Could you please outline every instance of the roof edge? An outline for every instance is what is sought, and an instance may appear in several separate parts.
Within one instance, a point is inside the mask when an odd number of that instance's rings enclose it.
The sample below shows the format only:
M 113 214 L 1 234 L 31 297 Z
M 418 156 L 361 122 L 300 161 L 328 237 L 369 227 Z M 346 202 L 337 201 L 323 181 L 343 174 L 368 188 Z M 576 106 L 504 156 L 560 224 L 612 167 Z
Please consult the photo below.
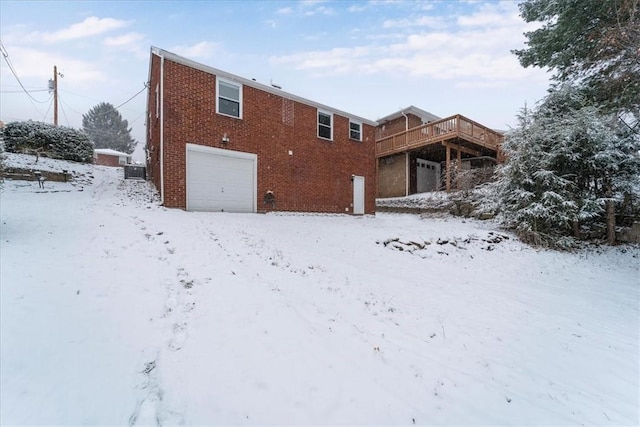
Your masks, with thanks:
M 310 100 L 253 80 L 242 77 L 198 62 L 154 46 L 151 46 L 151 53 L 182 65 L 215 75 L 245 85 L 288 99 L 331 112 L 335 114 L 356 120 L 374 127 L 379 124 L 375 121 L 368 119 Z
M 390 114 L 381 118 L 377 120 L 378 124 L 382 124 L 384 123 L 402 116 L 404 114 L 410 113 L 414 115 L 424 119 L 426 118 L 428 122 L 439 120 L 442 118 L 434 114 L 414 106 L 410 104 L 410 106 Z

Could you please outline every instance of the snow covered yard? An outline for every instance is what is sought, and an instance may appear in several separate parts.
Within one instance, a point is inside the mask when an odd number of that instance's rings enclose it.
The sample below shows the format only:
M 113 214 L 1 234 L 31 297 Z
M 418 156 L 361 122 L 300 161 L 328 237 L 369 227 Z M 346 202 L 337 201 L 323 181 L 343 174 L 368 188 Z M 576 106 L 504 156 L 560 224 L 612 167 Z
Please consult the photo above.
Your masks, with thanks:
M 575 254 L 533 250 L 495 229 L 492 223 L 449 218 L 423 219 L 416 215 L 390 214 L 362 217 L 329 215 L 194 213 L 163 209 L 147 182 L 122 180 L 122 170 L 96 166 L 78 166 L 87 178 L 81 183 L 49 183 L 43 192 L 36 182 L 6 181 L 1 195 L 0 424 L 225 425 L 307 424 L 394 425 L 633 425 L 639 424 L 640 249 L 631 247 L 593 249 Z

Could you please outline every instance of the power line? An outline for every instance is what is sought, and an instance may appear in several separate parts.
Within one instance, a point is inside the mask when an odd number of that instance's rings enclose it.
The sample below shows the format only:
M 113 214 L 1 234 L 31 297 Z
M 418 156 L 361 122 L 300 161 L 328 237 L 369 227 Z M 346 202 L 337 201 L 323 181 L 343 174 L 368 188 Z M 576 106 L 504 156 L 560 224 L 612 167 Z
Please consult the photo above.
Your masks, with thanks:
M 49 110 L 50 112 L 51 107 L 53 104 L 53 103 L 52 101 L 49 105 L 49 106 L 47 110 L 43 116 L 42 121 L 43 122 L 45 122 L 46 118 L 46 115 L 47 117 Z
M 67 123 L 68 127 L 71 127 L 70 123 L 66 115 L 66 113 L 62 104 L 62 101 L 60 97 L 59 98 L 60 104 L 62 111 Z
M 30 92 L 31 92 L 35 90 L 38 90 L 42 87 L 34 87 L 24 86 L 27 87 Z M 20 86 L 10 85 L 4 85 L 5 87 L 10 88 L 20 88 Z M 43 91 L 49 89 L 42 89 Z
M 135 98 L 141 93 L 148 88 L 148 82 L 144 82 L 144 87 L 138 92 L 127 100 L 121 104 L 115 107 L 116 110 L 129 102 Z
M 115 107 L 113 107 L 113 109 L 122 115 L 122 114 L 118 109 L 131 101 L 138 96 L 149 87 L 147 82 L 143 82 L 144 87 L 142 89 L 122 103 Z M 110 112 L 103 112 L 103 113 L 93 116 L 96 117 L 101 117 L 106 116 L 110 114 Z M 74 110 L 69 107 L 71 110 L 77 113 L 82 115 L 84 120 L 84 114 Z M 146 111 L 139 116 L 135 119 L 134 118 L 134 122 L 139 119 L 142 115 L 144 115 Z M 75 94 L 75 95 L 79 96 L 83 96 L 81 95 Z M 128 124 L 134 123 L 132 122 L 128 122 Z M 99 101 L 102 102 L 104 101 Z
M 143 82 L 144 87 L 142 89 L 122 103 L 117 106 L 114 107 L 115 111 L 116 110 L 125 105 L 131 101 L 139 95 L 146 89 L 149 87 L 147 82 Z M 88 99 L 91 99 L 95 101 L 102 102 L 101 100 L 83 95 L 66 90 L 62 91 L 59 92 L 64 92 L 73 95 L 81 97 Z M 67 104 L 66 104 L 68 108 L 78 114 L 85 114 L 74 110 Z
M 28 93 L 39 92 L 47 92 L 50 90 L 46 89 L 31 89 L 33 90 L 28 90 Z M 24 91 L 20 90 L 7 90 L 3 91 L 0 91 L 0 93 L 21 93 Z M 45 101 L 46 102 L 49 100 Z
M 99 99 L 80 94 L 72 92 L 66 89 L 62 90 L 59 90 L 59 92 L 64 92 L 68 94 L 77 96 L 95 101 L 99 102 L 103 102 Z
M 60 98 L 60 102 L 66 106 L 69 109 L 73 112 L 82 116 L 84 114 L 74 109 L 65 102 Z
M 134 123 L 138 120 L 143 116 L 145 115 L 146 111 L 142 113 L 132 121 L 128 123 L 130 125 Z
M 24 86 L 17 74 L 9 58 L 9 55 L 1 40 L 0 41 L 0 50 L 10 70 L 16 79 L 26 95 L 33 101 L 44 104 L 49 100 L 41 101 L 34 98 Z

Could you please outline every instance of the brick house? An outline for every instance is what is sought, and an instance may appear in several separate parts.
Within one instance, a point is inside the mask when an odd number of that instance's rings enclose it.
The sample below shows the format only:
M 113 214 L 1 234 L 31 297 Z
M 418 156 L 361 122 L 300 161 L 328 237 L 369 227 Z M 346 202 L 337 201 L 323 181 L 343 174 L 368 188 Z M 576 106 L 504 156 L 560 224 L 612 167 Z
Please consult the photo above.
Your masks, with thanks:
M 288 93 L 275 86 L 258 83 L 196 62 L 152 46 L 150 57 L 147 129 L 147 173 L 160 192 L 163 205 L 193 211 L 218 211 L 241 212 L 292 211 L 362 214 L 375 213 L 376 181 L 375 142 L 376 122 L 365 119 Z
M 442 118 L 413 106 L 412 106 L 378 119 L 376 134 L 376 172 L 378 183 L 377 197 L 396 197 L 431 191 L 469 188 L 478 183 L 490 179 L 494 166 L 501 158 L 502 133 L 491 129 L 461 115 Z
M 110 166 L 115 167 L 123 166 L 131 163 L 131 155 L 126 153 L 110 149 L 94 149 L 94 163 L 98 165 Z

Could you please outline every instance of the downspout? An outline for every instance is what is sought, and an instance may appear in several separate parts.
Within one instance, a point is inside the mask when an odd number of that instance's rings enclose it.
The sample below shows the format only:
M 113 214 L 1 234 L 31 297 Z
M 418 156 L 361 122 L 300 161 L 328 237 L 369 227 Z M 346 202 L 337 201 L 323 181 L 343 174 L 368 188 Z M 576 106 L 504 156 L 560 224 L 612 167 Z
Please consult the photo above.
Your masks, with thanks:
M 161 62 L 160 77 L 160 204 L 164 205 L 164 138 L 164 117 L 163 113 L 164 109 L 163 107 L 164 103 L 163 101 L 164 95 L 164 55 L 165 54 L 161 53 L 160 58 Z
M 405 131 L 408 131 L 408 117 L 402 110 L 401 113 L 405 118 Z
M 406 174 L 405 179 L 405 196 L 409 196 L 409 187 L 410 173 L 409 168 L 410 170 L 410 163 L 409 154 L 407 151 L 405 154 L 405 160 L 406 164 L 405 169 Z M 409 131 L 408 130 L 408 117 L 402 110 L 401 113 L 405 118 L 405 132 Z M 407 138 L 406 132 L 405 134 L 405 138 Z

